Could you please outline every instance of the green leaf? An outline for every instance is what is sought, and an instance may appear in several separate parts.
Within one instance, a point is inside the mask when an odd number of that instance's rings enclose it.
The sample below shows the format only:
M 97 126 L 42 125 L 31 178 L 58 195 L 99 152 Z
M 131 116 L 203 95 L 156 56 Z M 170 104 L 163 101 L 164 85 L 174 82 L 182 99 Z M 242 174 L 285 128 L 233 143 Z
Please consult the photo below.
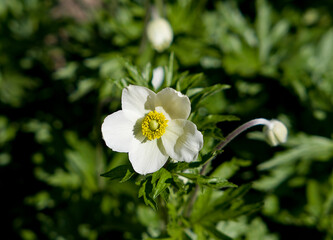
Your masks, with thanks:
M 311 179 L 309 180 L 308 180 L 306 188 L 307 202 L 307 209 L 312 215 L 316 217 L 320 217 L 321 211 L 322 211 L 323 201 L 320 191 L 320 184 L 316 181 Z
M 235 189 L 229 189 L 223 192 L 217 192 L 210 188 L 204 189 L 199 197 L 195 203 L 191 217 L 191 221 L 194 223 L 201 222 L 205 222 L 209 224 L 214 224 L 220 220 L 224 220 L 233 219 L 243 215 L 249 214 L 259 210 L 262 206 L 262 202 L 251 204 L 246 204 L 242 198 L 249 190 L 251 188 L 251 184 L 247 184 L 239 187 Z
M 193 109 L 196 109 L 197 105 L 198 105 L 204 100 L 208 97 L 214 95 L 214 94 L 230 87 L 229 85 L 223 84 L 215 84 L 215 85 L 208 87 L 196 89 L 193 89 L 197 92 L 192 96 L 191 100 L 191 104 Z
M 130 179 L 135 173 L 133 169 L 132 169 L 130 165 L 123 165 L 116 167 L 107 172 L 100 175 L 100 176 L 109 178 L 111 180 L 117 179 L 121 179 L 120 182 L 124 182 Z
M 15 107 L 19 107 L 23 102 L 21 101 L 24 100 L 27 93 L 37 85 L 35 80 L 20 74 L 14 70 L 6 70 L 6 71 L 1 69 L 0 74 L 0 102 L 6 103 L 11 105 Z
M 203 176 L 199 178 L 197 179 L 200 186 L 201 185 L 213 188 L 219 189 L 223 188 L 227 188 L 231 187 L 233 188 L 238 186 L 230 182 L 223 178 L 215 177 L 209 177 Z
M 279 153 L 270 160 L 259 165 L 258 168 L 260 170 L 265 170 L 270 169 L 277 166 L 285 164 L 291 164 L 300 159 L 305 160 L 311 160 L 328 161 L 333 155 L 333 141 L 327 138 L 318 136 L 307 136 L 302 134 L 295 138 L 290 140 L 296 142 L 297 145 L 290 149 Z
M 269 38 L 269 34 L 271 25 L 271 10 L 266 1 L 264 0 L 257 0 L 256 3 L 257 12 L 256 27 L 257 32 L 259 40 L 259 57 L 261 61 L 261 62 L 265 62 L 268 58 L 271 47 L 271 43 Z
M 256 73 L 260 70 L 261 64 L 258 58 L 258 54 L 256 50 L 256 49 L 248 47 L 249 46 L 243 46 L 242 52 L 237 54 L 227 54 L 223 56 L 222 62 L 225 69 L 229 74 L 239 74 L 239 75 L 248 77 L 249 76 L 255 76 Z
M 269 174 L 264 175 L 253 183 L 253 187 L 258 190 L 263 191 L 271 191 L 276 188 L 280 186 L 280 184 L 284 182 L 294 174 L 295 174 L 295 170 L 294 166 L 290 165 L 283 165 L 272 169 Z
M 172 84 L 173 74 L 174 58 L 174 52 L 171 52 L 169 59 L 168 67 L 165 67 L 165 81 L 166 87 L 170 87 Z
M 152 177 L 152 184 L 154 184 L 153 190 L 152 191 L 153 199 L 155 199 L 170 186 L 171 183 L 173 178 L 172 177 L 171 173 L 164 168 L 161 168 L 159 171 L 154 173 Z M 154 183 L 158 182 L 157 183 L 157 184 Z
M 0 116 L 0 147 L 4 146 L 5 143 L 9 142 L 14 139 L 15 139 L 16 133 L 18 129 L 19 128 L 12 123 L 14 122 L 9 121 L 9 119 L 4 116 Z M 38 124 L 38 128 L 40 128 L 40 125 L 42 124 Z
M 188 163 L 186 162 L 178 162 L 172 163 L 170 162 L 166 167 L 167 170 L 171 172 L 178 172 L 182 171 L 186 169 L 191 169 L 200 167 L 200 166 L 205 163 L 202 161 L 196 161 Z
M 198 174 L 180 173 L 178 174 L 184 177 L 185 177 L 194 181 L 200 185 L 218 189 L 222 188 L 231 187 L 236 187 L 238 186 L 230 182 L 223 178 L 215 177 L 211 177 L 203 176 Z
M 78 63 L 74 62 L 70 62 L 66 64 L 67 65 L 57 70 L 54 74 L 54 78 L 58 80 L 59 79 L 70 79 L 74 77 L 78 69 Z
M 214 171 L 211 175 L 213 177 L 220 177 L 228 179 L 229 178 L 233 176 L 239 169 L 241 167 L 249 166 L 251 163 L 251 161 L 243 160 L 235 158 L 234 158 L 230 161 L 226 161 L 219 165 Z
M 143 197 L 145 204 L 151 206 L 156 212 L 157 208 L 157 204 L 155 200 L 151 197 L 152 193 L 153 186 L 151 183 L 151 178 L 152 178 L 151 176 L 147 178 L 140 182 L 140 187 L 138 197 Z
M 171 172 L 177 172 L 182 171 L 188 168 L 189 167 L 189 163 L 185 162 L 169 162 L 166 167 L 167 170 Z
M 329 180 L 330 185 L 330 189 L 326 196 L 326 199 L 323 205 L 323 213 L 328 216 L 328 215 L 333 214 L 333 172 L 332 172 L 330 177 Z
M 316 69 L 313 69 L 319 74 L 323 74 L 328 71 L 332 67 L 333 51 L 333 29 L 331 29 L 325 33 L 321 39 L 317 49 L 318 55 L 316 59 Z
M 178 78 L 177 83 L 176 90 L 181 92 L 185 92 L 192 86 L 197 82 L 202 81 L 204 75 L 201 73 L 200 73 L 193 75 L 187 76 L 188 72 L 185 72 Z
M 142 72 L 142 75 L 144 82 L 149 83 L 151 82 L 152 74 L 152 68 L 150 63 L 146 64 L 146 65 Z
M 204 224 L 202 225 L 214 238 L 224 240 L 232 240 L 232 238 L 223 233 L 218 230 L 213 226 L 209 224 Z
M 243 215 L 247 215 L 258 211 L 262 208 L 263 204 L 262 202 L 251 204 L 245 205 L 243 201 L 234 201 L 231 206 L 225 207 L 227 206 L 222 205 L 220 206 L 216 206 L 213 211 L 209 212 L 209 213 L 202 217 L 202 220 L 214 223 L 223 220 L 227 220 L 234 219 Z
M 270 36 L 270 38 L 272 42 L 272 44 L 276 44 L 277 43 L 282 39 L 288 34 L 289 27 L 289 23 L 284 18 L 277 23 L 275 25 L 272 29 Z
M 238 121 L 239 119 L 238 117 L 231 115 L 206 115 L 201 123 L 201 127 L 202 125 L 203 127 L 207 125 L 210 126 L 214 125 L 215 127 L 215 124 L 220 122 L 227 121 Z
M 242 197 L 251 189 L 252 185 L 253 184 L 244 184 L 235 189 L 230 189 L 226 190 L 224 194 L 219 198 L 215 200 L 213 204 L 214 206 L 221 205 L 227 205 L 231 204 L 234 200 L 239 199 Z
M 249 224 L 248 229 L 246 232 L 246 238 L 244 239 L 250 239 L 255 240 L 259 239 L 266 240 L 276 240 L 280 239 L 277 236 L 277 235 L 271 233 L 269 229 L 268 229 L 266 225 L 261 218 L 257 217 Z
M 132 65 L 127 62 L 125 64 L 126 69 L 128 72 L 131 78 L 134 80 L 135 84 L 142 86 L 148 87 L 148 83 L 136 67 Z
M 72 103 L 73 102 L 81 98 L 91 91 L 96 88 L 96 80 L 92 78 L 86 78 L 88 79 L 81 80 L 78 84 L 77 90 L 76 90 L 69 95 L 69 99 Z

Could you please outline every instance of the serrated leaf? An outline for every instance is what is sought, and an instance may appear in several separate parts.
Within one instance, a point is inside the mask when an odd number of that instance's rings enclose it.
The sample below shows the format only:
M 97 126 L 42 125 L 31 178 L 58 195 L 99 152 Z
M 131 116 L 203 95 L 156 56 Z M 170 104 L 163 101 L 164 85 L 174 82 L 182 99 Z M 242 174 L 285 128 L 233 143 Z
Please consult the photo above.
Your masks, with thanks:
M 166 168 L 168 171 L 175 172 L 182 171 L 188 168 L 189 167 L 189 163 L 185 162 L 170 162 L 166 167 Z
M 134 174 L 135 176 L 135 172 L 130 170 L 131 169 L 127 169 L 125 176 L 122 178 L 120 182 L 122 183 L 128 181 Z
M 181 162 L 169 163 L 166 167 L 167 170 L 171 172 L 178 172 L 182 171 L 186 169 L 191 169 L 200 167 L 200 166 L 205 163 L 202 161 L 196 161 L 188 163 L 186 162 Z
M 155 199 L 170 186 L 171 183 L 173 178 L 170 172 L 163 168 L 162 167 L 159 171 L 154 173 L 152 177 L 152 182 L 154 185 L 153 187 L 152 194 L 153 199 Z M 154 183 L 158 182 L 155 184 Z
M 153 186 L 151 183 L 151 177 L 149 177 L 142 181 L 141 180 L 140 187 L 138 195 L 139 199 L 141 197 L 143 197 L 145 204 L 151 206 L 156 212 L 157 208 L 157 204 L 153 198 L 151 198 L 152 190 Z
M 238 186 L 230 182 L 223 178 L 215 177 L 209 177 L 196 174 L 182 173 L 180 173 L 181 176 L 185 177 L 194 181 L 200 185 L 219 189 L 221 188 L 232 187 L 236 187 Z
M 198 196 L 193 206 L 192 211 L 190 216 L 192 222 L 199 222 L 202 216 L 203 216 L 209 211 L 215 207 L 211 204 L 213 193 L 214 190 L 211 188 L 206 188 L 202 190 Z
M 199 184 L 210 187 L 219 189 L 223 188 L 232 187 L 236 187 L 238 186 L 230 182 L 225 179 L 216 177 L 205 177 L 203 178 L 199 178 L 198 181 Z
M 100 176 L 109 178 L 110 180 L 121 179 L 120 182 L 124 182 L 130 179 L 135 173 L 131 166 L 127 165 L 122 165 L 115 168 L 114 168 L 107 172 L 100 175 Z

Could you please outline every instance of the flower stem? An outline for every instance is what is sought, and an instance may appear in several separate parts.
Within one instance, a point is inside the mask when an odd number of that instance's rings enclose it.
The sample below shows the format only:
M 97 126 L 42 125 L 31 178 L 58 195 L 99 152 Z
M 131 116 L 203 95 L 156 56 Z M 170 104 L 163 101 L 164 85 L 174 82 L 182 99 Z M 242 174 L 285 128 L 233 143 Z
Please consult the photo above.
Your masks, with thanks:
M 268 120 L 263 118 L 257 118 L 245 123 L 236 129 L 232 132 L 222 141 L 216 146 L 215 150 L 218 151 L 222 149 L 231 141 L 237 136 L 248 129 L 249 128 L 259 125 L 263 125 L 270 126 L 271 124 L 272 123 Z M 193 209 L 194 204 L 198 196 L 200 187 L 197 183 L 196 186 L 192 195 L 189 200 L 189 202 L 185 212 L 185 216 L 188 217 L 190 216 Z M 205 163 L 200 171 L 200 175 L 206 175 L 206 171 L 209 163 L 217 156 L 215 155 L 210 160 Z
M 220 150 L 222 149 L 231 141 L 237 136 L 249 128 L 258 125 L 270 125 L 270 121 L 266 120 L 268 119 L 261 118 L 257 118 L 245 123 L 236 129 L 232 132 L 222 141 L 216 146 L 216 150 Z

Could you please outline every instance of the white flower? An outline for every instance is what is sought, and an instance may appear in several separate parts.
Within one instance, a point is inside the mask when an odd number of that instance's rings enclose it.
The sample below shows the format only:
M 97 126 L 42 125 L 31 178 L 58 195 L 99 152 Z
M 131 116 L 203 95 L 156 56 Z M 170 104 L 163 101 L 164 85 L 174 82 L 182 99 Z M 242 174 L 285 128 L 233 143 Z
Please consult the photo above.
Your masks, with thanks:
M 167 20 L 157 17 L 159 18 L 154 19 L 148 23 L 147 28 L 147 36 L 149 40 L 153 46 L 158 52 L 162 52 L 163 51 L 169 47 L 173 39 L 173 32 L 171 26 Z
M 265 125 L 265 127 L 263 129 L 267 142 L 272 146 L 277 146 L 278 144 L 286 142 L 287 139 L 288 131 L 285 125 L 281 122 L 273 119 L 269 121 L 269 124 Z
M 188 97 L 171 88 L 166 88 L 156 93 L 144 87 L 131 85 L 123 89 L 122 96 L 122 109 L 106 117 L 102 125 L 102 134 L 107 146 L 113 150 L 119 152 L 128 152 L 130 161 L 134 169 L 137 173 L 144 174 L 155 172 L 161 168 L 167 161 L 169 157 L 177 161 L 183 161 L 190 162 L 196 159 L 203 145 L 203 136 L 197 129 L 196 125 L 187 119 L 190 115 L 191 109 L 190 101 Z
M 156 90 L 163 84 L 164 78 L 164 71 L 163 67 L 159 66 L 161 67 L 158 67 L 153 70 L 152 79 L 152 84 L 155 90 Z

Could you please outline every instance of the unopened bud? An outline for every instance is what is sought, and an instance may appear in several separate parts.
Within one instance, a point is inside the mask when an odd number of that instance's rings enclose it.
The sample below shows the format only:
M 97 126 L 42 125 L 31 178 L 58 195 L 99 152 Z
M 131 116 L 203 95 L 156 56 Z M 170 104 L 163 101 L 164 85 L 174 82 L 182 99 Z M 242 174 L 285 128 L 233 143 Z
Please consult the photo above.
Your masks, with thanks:
M 155 49 L 159 52 L 161 52 L 169 47 L 173 39 L 173 32 L 171 26 L 168 21 L 162 18 L 156 18 L 149 22 L 147 26 L 147 36 L 153 47 Z
M 277 120 L 271 120 L 269 124 L 265 125 L 265 126 L 263 129 L 263 131 L 266 137 L 267 142 L 272 146 L 276 146 L 279 144 L 286 142 L 288 133 L 288 131 L 285 125 L 281 122 Z

